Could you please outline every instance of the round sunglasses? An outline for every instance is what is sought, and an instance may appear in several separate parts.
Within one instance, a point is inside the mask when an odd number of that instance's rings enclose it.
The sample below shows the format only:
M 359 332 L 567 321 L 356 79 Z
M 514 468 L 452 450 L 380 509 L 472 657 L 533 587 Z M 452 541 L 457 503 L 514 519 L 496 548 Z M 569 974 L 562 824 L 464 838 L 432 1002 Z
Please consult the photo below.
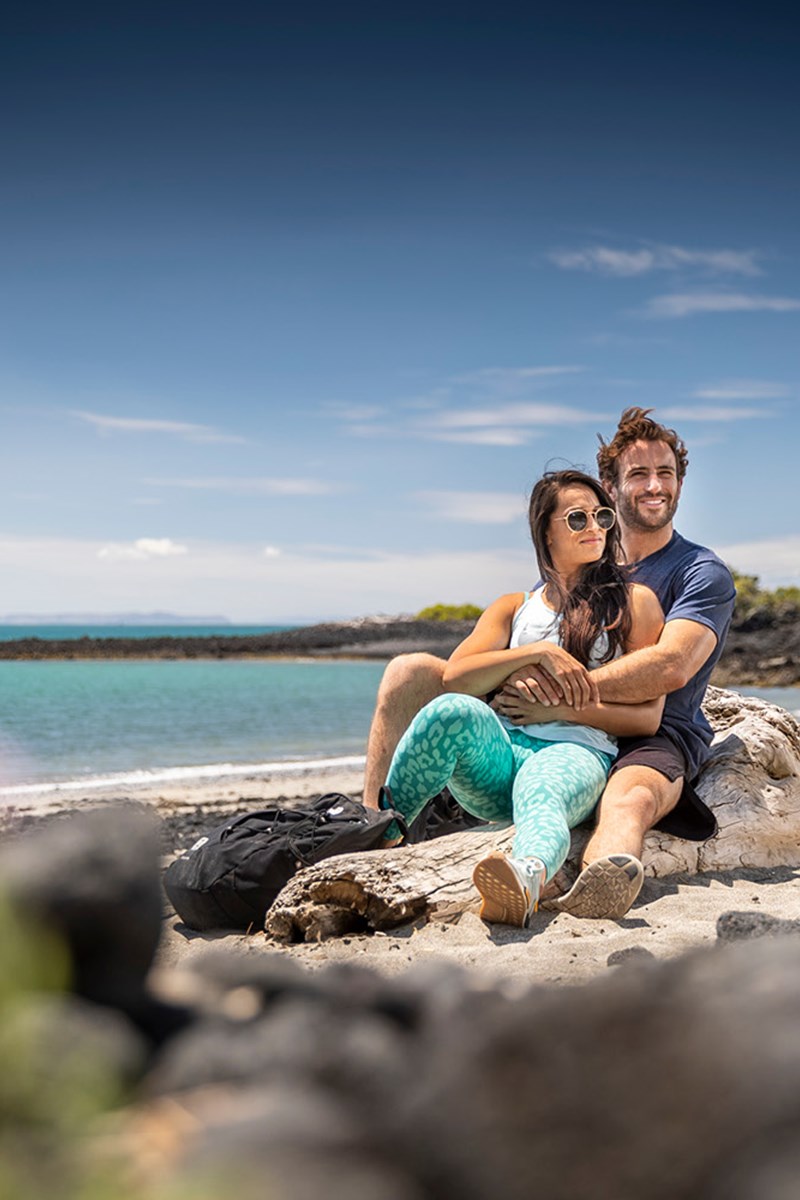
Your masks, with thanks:
M 599 529 L 607 531 L 614 526 L 616 519 L 615 511 L 609 507 L 599 507 L 591 512 L 578 508 L 571 510 L 565 515 L 559 518 L 566 521 L 568 528 L 575 533 L 583 532 L 588 527 L 590 515 L 594 518 Z

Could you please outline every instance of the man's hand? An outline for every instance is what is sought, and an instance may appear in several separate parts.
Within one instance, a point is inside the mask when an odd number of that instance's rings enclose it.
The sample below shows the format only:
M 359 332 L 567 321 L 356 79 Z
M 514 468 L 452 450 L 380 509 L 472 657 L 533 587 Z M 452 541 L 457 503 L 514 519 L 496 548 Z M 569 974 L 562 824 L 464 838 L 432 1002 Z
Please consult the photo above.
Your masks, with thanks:
M 532 700 L 523 695 L 517 687 L 506 685 L 498 691 L 492 700 L 490 706 L 493 710 L 507 718 L 515 725 L 523 725 L 534 724 L 551 719 L 552 708 L 543 704 L 536 700 Z
M 565 703 L 579 711 L 588 703 L 599 700 L 599 692 L 591 673 L 574 658 L 559 646 L 554 644 L 546 649 L 538 664 L 518 669 L 506 679 L 503 690 L 515 687 L 522 699 L 532 703 L 538 702 L 546 706 Z

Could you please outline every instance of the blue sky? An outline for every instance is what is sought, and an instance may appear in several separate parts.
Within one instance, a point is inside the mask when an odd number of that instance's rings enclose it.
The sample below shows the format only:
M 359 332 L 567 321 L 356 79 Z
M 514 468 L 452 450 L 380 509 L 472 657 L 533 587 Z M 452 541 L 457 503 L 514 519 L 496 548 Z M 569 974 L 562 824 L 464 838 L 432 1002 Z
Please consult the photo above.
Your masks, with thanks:
M 32 6 L 9 21 L 0 49 L 0 246 L 0 491 L 1 613 L 168 611 L 274 622 L 412 611 L 431 601 L 480 602 L 525 586 L 536 574 L 523 515 L 529 486 L 547 465 L 593 465 L 597 432 L 610 433 L 623 406 L 643 403 L 683 434 L 691 454 L 678 527 L 770 586 L 800 582 L 798 511 L 800 277 L 797 25 L 781 24 L 769 3 L 747 11 L 633 4 L 494 8 L 467 20 L 462 6 L 298 6 L 290 18 L 277 6 L 142 5 L 101 9 Z

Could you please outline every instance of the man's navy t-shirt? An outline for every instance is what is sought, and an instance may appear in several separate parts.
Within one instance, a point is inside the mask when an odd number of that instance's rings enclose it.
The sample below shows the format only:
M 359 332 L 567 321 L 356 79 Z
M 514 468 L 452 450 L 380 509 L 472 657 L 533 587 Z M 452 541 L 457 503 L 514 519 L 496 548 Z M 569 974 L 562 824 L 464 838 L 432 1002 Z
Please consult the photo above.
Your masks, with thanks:
M 712 730 L 700 707 L 712 672 L 722 652 L 733 613 L 735 588 L 730 571 L 713 552 L 684 538 L 676 532 L 666 546 L 631 566 L 632 579 L 651 588 L 659 599 L 667 622 L 677 619 L 691 620 L 706 626 L 717 635 L 716 647 L 699 672 L 682 688 L 666 696 L 661 728 L 682 748 L 687 760 L 687 779 L 693 779 L 708 756 L 708 747 L 712 739 Z

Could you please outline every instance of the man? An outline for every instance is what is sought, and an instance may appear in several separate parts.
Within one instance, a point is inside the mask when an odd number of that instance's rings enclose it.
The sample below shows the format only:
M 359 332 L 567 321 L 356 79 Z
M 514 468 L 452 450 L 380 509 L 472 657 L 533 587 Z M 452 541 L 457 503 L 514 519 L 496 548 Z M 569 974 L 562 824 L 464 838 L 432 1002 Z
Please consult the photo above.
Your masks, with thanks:
M 619 753 L 598 808 L 597 826 L 585 850 L 581 872 L 569 892 L 544 904 L 581 916 L 620 918 L 636 899 L 644 879 L 640 859 L 645 832 L 656 825 L 676 835 L 701 840 L 715 832 L 715 819 L 693 790 L 692 782 L 707 757 L 712 732 L 700 708 L 712 670 L 721 654 L 733 611 L 735 588 L 729 571 L 714 553 L 681 537 L 672 527 L 689 456 L 679 436 L 648 417 L 652 409 L 625 409 L 611 442 L 599 444 L 598 467 L 600 478 L 615 501 L 626 559 L 631 564 L 633 579 L 652 588 L 664 609 L 665 625 L 658 643 L 597 668 L 575 690 L 541 668 L 527 668 L 511 677 L 493 704 L 518 724 L 557 719 L 580 721 L 586 706 L 598 700 L 608 703 L 639 703 L 667 693 L 661 727 L 655 737 L 620 740 Z M 429 655 L 406 655 L 390 663 L 382 681 L 368 746 L 364 801 L 374 808 L 397 742 L 417 710 L 442 691 L 443 662 Z

